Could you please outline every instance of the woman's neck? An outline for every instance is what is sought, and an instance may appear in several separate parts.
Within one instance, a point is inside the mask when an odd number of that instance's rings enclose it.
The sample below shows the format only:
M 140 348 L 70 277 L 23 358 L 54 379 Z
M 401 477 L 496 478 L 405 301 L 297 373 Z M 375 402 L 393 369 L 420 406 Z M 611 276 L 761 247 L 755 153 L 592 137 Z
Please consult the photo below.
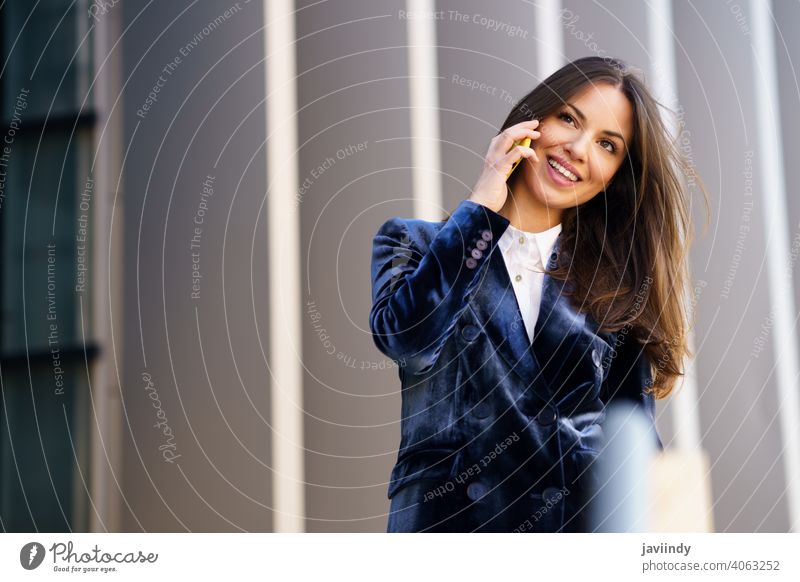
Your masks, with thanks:
M 510 186 L 511 190 L 504 205 L 498 213 L 508 219 L 513 227 L 524 231 L 538 233 L 554 227 L 561 222 L 561 210 L 540 204 L 529 191 L 523 178 L 519 175 Z

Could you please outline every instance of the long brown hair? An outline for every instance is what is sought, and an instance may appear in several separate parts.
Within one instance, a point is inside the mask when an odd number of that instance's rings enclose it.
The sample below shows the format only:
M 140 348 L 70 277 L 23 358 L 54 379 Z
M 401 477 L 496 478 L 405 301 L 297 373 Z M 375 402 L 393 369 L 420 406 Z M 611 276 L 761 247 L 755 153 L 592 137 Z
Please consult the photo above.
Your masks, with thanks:
M 573 96 L 590 84 L 607 83 L 621 90 L 632 106 L 634 125 L 632 141 L 628 146 L 626 158 L 605 190 L 585 203 L 562 211 L 559 261 L 555 268 L 547 271 L 551 277 L 568 282 L 563 291 L 578 309 L 591 315 L 598 324 L 600 332 L 625 330 L 624 340 L 642 343 L 654 374 L 651 391 L 659 400 L 669 395 L 682 371 L 683 358 L 694 356 L 688 345 L 688 332 L 693 326 L 686 309 L 685 294 L 690 277 L 687 258 L 689 246 L 694 235 L 690 212 L 690 190 L 682 184 L 681 173 L 689 178 L 689 184 L 699 183 L 704 199 L 708 224 L 709 206 L 707 192 L 689 162 L 685 160 L 663 121 L 658 109 L 662 105 L 649 92 L 638 70 L 619 59 L 591 56 L 572 61 L 548 77 L 515 105 L 498 132 L 524 120 L 541 119 L 552 114 Z M 509 185 L 522 173 L 515 172 Z

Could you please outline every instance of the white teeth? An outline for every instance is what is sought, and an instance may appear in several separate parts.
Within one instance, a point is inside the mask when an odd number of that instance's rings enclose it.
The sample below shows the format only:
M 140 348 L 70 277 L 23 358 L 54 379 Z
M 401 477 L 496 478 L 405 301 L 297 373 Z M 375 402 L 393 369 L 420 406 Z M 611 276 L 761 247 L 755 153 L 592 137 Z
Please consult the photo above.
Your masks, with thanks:
M 574 182 L 578 180 L 578 177 L 573 173 L 568 170 L 562 166 L 552 158 L 548 158 L 548 163 L 555 169 L 560 173 L 569 179 Z

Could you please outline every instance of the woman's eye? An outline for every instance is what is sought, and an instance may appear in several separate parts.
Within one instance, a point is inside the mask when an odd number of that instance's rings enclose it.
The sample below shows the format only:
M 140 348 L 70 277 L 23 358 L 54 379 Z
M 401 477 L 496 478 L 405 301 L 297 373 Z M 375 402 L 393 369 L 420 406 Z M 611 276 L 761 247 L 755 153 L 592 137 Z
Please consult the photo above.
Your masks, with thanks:
M 601 144 L 602 143 L 609 144 L 610 148 L 603 146 L 608 151 L 611 153 L 615 153 L 617 149 L 616 145 L 612 142 L 608 140 L 602 140 Z M 564 112 L 560 112 L 558 116 L 560 120 L 561 119 L 572 121 L 575 119 L 568 113 Z
M 614 143 L 608 140 L 601 140 L 605 143 L 609 144 L 611 147 L 610 149 L 606 148 L 609 152 L 614 153 L 615 153 L 617 148 L 616 147 Z

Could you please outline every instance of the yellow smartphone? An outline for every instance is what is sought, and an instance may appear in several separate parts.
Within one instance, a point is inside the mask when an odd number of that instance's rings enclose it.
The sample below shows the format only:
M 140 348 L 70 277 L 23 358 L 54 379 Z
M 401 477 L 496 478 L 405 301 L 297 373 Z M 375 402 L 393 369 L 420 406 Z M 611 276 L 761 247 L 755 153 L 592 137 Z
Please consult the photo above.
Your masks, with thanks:
M 513 147 L 520 145 L 526 147 L 530 147 L 531 142 L 531 138 L 528 137 L 521 140 L 515 141 Z M 507 179 L 509 178 L 519 163 L 526 158 L 522 157 L 516 161 L 507 175 Z

